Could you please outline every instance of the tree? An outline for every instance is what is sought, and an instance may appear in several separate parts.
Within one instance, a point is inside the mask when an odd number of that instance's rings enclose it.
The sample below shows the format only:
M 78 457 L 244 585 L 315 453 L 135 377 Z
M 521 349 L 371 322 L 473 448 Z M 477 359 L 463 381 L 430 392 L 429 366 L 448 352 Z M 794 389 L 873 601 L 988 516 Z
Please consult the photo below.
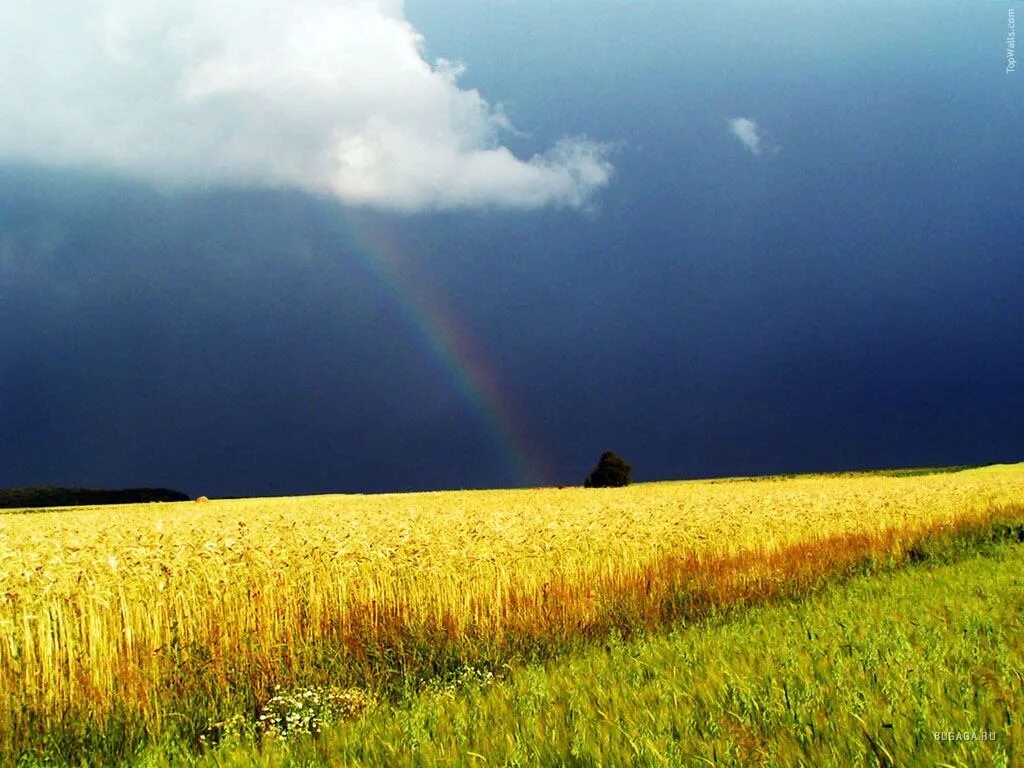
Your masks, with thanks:
M 615 453 L 611 451 L 605 451 L 601 456 L 598 463 L 585 480 L 584 487 L 592 488 L 621 487 L 629 485 L 632 479 L 631 472 L 631 466 Z

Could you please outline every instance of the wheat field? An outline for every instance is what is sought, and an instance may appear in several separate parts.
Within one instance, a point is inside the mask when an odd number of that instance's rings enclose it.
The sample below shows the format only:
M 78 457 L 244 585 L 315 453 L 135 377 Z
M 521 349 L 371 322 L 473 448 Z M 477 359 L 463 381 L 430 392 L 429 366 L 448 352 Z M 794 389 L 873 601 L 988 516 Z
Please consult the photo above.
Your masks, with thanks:
M 786 579 L 784 563 L 771 554 L 797 549 L 823 572 L 855 541 L 861 552 L 898 552 L 923 531 L 954 527 L 1005 510 L 1024 510 L 1024 464 L 921 476 L 856 475 L 640 484 L 621 489 L 545 489 L 303 497 L 137 505 L 0 515 L 0 744 L 11 750 L 23 748 L 26 729 L 39 731 L 86 716 L 96 729 L 116 720 L 122 730 L 153 737 L 190 706 L 194 721 L 269 698 L 277 685 L 326 676 L 371 688 L 384 669 L 399 677 L 439 662 L 429 649 L 444 644 L 446 654 L 487 654 L 524 649 L 523 640 L 552 642 L 603 627 L 602 620 L 640 606 L 659 606 L 701 569 L 724 573 L 728 561 L 735 584 L 768 584 Z
M 202 768 L 263 768 L 349 766 L 643 766 L 648 768 L 802 766 L 841 768 L 857 766 L 1020 766 L 1024 760 L 1024 724 L 1018 714 L 1024 695 L 1024 589 L 1024 546 L 1003 543 L 965 551 L 954 560 L 855 578 L 802 599 L 752 606 L 716 621 L 697 622 L 626 641 L 615 635 L 567 657 L 520 666 L 500 677 L 465 674 L 451 685 L 427 687 L 400 704 L 382 706 L 356 719 L 327 720 L 321 728 L 283 738 L 227 738 L 201 758 L 155 755 L 153 766 L 187 764 Z M 294 708 L 316 714 L 316 701 Z

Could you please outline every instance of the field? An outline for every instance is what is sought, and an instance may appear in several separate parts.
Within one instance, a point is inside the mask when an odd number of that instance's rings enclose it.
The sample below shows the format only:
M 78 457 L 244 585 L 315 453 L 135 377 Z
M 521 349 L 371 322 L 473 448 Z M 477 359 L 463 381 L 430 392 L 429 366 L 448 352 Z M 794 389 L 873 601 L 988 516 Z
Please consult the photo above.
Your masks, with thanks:
M 429 682 L 498 673 L 528 662 L 582 650 L 613 635 L 628 637 L 750 603 L 805 594 L 833 580 L 924 559 L 956 540 L 985 542 L 1024 523 L 1024 467 L 1018 465 L 923 475 L 872 475 L 644 484 L 622 489 L 551 489 L 222 501 L 0 514 L 0 755 L 55 762 L 129 760 L 148 744 L 175 744 L 199 751 L 236 732 L 275 733 L 288 729 L 288 695 L 304 690 L 339 717 L 355 716 L 406 698 Z
M 225 744 L 201 765 L 227 767 L 331 764 L 480 766 L 485 765 L 733 766 L 798 765 L 832 768 L 859 766 L 1018 766 L 1024 761 L 1024 547 L 1003 545 L 956 564 L 860 578 L 807 600 L 757 607 L 633 642 L 613 638 L 598 647 L 546 665 L 526 665 L 502 679 L 478 678 L 455 688 L 428 688 L 407 702 L 328 729 L 319 737 L 265 742 L 261 753 L 241 744 Z

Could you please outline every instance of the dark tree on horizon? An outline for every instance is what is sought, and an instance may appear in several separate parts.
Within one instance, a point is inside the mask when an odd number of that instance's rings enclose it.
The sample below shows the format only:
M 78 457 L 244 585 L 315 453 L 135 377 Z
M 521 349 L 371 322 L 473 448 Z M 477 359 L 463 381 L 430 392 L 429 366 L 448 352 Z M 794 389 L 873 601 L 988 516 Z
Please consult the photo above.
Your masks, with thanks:
M 584 487 L 593 488 L 623 487 L 629 485 L 632 480 L 632 470 L 630 465 L 612 451 L 605 451 L 601 456 L 598 463 L 585 480 Z

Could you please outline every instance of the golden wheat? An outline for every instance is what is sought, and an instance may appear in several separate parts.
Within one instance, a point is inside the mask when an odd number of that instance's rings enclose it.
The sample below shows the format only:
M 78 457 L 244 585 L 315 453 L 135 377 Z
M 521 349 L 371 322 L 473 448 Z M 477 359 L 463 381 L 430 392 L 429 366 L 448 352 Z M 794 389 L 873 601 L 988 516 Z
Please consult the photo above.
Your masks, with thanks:
M 993 508 L 1024 504 L 1024 465 L 915 477 L 857 476 L 639 484 L 623 489 L 552 489 L 332 496 L 143 505 L 0 515 L 0 707 L 55 717 L 86 700 L 98 719 L 112 706 L 131 703 L 156 729 L 163 714 L 152 698 L 175 681 L 175 667 L 200 652 L 210 688 L 236 680 L 239 669 L 266 689 L 282 671 L 302 664 L 301 650 L 326 638 L 351 649 L 369 640 L 387 643 L 392 628 L 428 627 L 448 638 L 494 636 L 547 622 L 584 626 L 597 601 L 594 594 L 670 558 L 724 556 L 750 551 L 766 552 L 827 537 L 935 527 Z

